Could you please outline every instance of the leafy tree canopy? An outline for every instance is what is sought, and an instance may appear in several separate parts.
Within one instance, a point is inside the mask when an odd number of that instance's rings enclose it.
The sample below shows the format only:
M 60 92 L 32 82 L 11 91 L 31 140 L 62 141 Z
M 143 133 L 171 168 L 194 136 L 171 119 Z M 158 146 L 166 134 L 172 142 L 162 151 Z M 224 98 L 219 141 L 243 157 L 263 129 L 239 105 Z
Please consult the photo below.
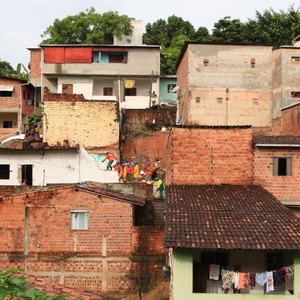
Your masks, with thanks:
M 28 71 L 22 63 L 18 64 L 16 70 L 13 69 L 13 68 L 8 62 L 0 60 L 0 75 L 8 77 L 20 79 L 25 80 L 29 80 L 29 75 Z
M 47 28 L 42 35 L 43 40 L 42 43 L 47 44 L 113 44 L 113 35 L 120 38 L 122 35 L 129 36 L 132 32 L 131 19 L 125 15 L 120 15 L 116 12 L 112 12 L 112 11 L 101 14 L 97 13 L 94 8 L 90 8 L 90 9 L 73 16 L 68 16 L 62 20 L 58 19 L 55 19 L 54 23 Z

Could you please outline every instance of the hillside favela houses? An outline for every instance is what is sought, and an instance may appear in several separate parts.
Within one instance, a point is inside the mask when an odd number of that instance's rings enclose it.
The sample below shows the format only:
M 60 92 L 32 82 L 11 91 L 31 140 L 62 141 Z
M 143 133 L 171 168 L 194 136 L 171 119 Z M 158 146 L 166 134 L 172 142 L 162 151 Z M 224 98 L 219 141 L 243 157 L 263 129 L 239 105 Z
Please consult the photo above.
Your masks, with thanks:
M 177 65 L 177 75 L 160 75 L 160 46 L 142 45 L 142 22 L 134 21 L 134 33 L 130 43 L 116 39 L 112 45 L 42 45 L 30 49 L 30 82 L 2 80 L 0 86 L 1 97 L 15 97 L 14 104 L 1 109 L 3 127 L 10 129 L 0 148 L 0 221 L 0 268 L 21 267 L 26 274 L 40 278 L 52 285 L 60 285 L 63 291 L 94 292 L 98 298 L 131 296 L 141 300 L 141 293 L 156 289 L 155 299 L 282 299 L 300 299 L 300 213 L 300 108 L 299 75 L 300 45 L 282 46 L 276 49 L 269 45 L 247 45 L 188 42 L 183 46 Z M 41 125 L 31 131 L 22 131 L 22 124 L 26 124 L 26 109 L 36 109 L 38 102 L 43 104 Z M 112 170 L 106 166 L 112 156 L 114 165 L 119 161 L 119 168 Z M 25 134 L 13 137 L 13 131 Z M 132 163 L 137 171 L 133 176 Z

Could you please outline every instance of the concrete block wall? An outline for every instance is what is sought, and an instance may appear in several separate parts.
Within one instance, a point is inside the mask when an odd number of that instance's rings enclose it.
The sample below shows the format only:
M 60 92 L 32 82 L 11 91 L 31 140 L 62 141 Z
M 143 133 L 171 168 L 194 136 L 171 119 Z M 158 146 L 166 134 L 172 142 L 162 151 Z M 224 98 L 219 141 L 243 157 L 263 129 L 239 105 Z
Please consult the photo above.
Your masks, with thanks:
M 300 149 L 292 149 L 256 148 L 254 151 L 254 184 L 258 184 L 260 185 L 270 192 L 277 198 L 285 204 L 300 204 Z M 273 176 L 273 157 L 292 157 L 292 176 Z
M 44 141 L 51 145 L 63 144 L 63 140 L 67 140 L 71 146 L 78 144 L 82 147 L 88 148 L 91 147 L 101 147 L 118 144 L 119 138 L 119 124 L 118 107 L 116 102 L 108 101 L 104 101 L 84 100 L 83 95 L 71 95 L 51 94 L 46 92 L 45 96 L 44 111 L 45 115 L 44 120 Z
M 253 169 L 252 162 L 253 158 L 252 147 L 252 130 L 249 128 L 173 128 L 171 134 L 168 146 L 168 156 L 169 160 L 167 170 L 167 184 L 251 184 L 253 179 Z

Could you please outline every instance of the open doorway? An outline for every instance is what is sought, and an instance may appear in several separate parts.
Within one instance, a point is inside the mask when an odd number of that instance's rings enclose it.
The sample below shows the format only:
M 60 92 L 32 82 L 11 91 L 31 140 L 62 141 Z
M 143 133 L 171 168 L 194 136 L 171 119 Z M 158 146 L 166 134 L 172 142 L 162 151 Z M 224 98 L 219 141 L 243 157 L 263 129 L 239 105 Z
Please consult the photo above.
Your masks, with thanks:
M 32 186 L 33 179 L 32 177 L 32 173 L 33 165 L 22 165 L 22 184 L 26 179 L 26 183 L 28 186 Z

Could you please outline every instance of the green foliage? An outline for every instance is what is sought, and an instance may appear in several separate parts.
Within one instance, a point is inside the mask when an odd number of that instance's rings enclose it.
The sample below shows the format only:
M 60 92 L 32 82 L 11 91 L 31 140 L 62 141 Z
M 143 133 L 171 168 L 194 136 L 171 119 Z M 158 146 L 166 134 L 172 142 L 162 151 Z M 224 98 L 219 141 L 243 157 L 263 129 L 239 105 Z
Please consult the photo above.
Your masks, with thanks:
M 17 66 L 17 68 L 15 71 L 13 68 L 8 62 L 0 60 L 0 75 L 6 76 L 7 77 L 16 78 L 24 80 L 29 80 L 29 75 L 28 71 L 23 64 L 19 63 Z
M 120 15 L 116 12 L 112 12 L 112 11 L 101 14 L 97 13 L 94 8 L 90 8 L 90 9 L 73 16 L 68 16 L 62 20 L 58 19 L 55 19 L 54 23 L 48 27 L 42 35 L 44 39 L 41 43 L 48 44 L 112 44 L 114 35 L 119 38 L 123 35 L 130 35 L 132 32 L 131 20 L 128 16 Z
M 59 300 L 66 299 L 67 294 L 60 294 L 56 296 L 47 296 L 45 292 L 34 289 L 29 286 L 32 284 L 26 281 L 26 277 L 19 275 L 13 274 L 21 270 L 17 268 L 13 268 L 6 271 L 0 271 L 0 299 L 6 299 L 13 300 L 11 299 L 28 300 Z
M 210 42 L 247 43 L 269 44 L 274 46 L 287 45 L 291 45 L 293 41 L 300 33 L 300 11 L 292 5 L 286 12 L 282 11 L 276 12 L 272 9 L 266 10 L 262 13 L 256 12 L 255 18 L 242 22 L 238 19 L 232 19 L 228 16 L 222 18 L 214 24 L 211 35 L 206 27 L 199 27 L 196 31 L 189 21 L 184 21 L 181 17 L 171 16 L 166 20 L 160 19 L 152 24 L 150 23 L 146 25 L 146 32 L 144 35 L 144 44 L 154 44 L 162 46 L 161 67 L 161 73 L 166 74 L 176 74 L 176 63 L 184 40 L 185 41 Z

